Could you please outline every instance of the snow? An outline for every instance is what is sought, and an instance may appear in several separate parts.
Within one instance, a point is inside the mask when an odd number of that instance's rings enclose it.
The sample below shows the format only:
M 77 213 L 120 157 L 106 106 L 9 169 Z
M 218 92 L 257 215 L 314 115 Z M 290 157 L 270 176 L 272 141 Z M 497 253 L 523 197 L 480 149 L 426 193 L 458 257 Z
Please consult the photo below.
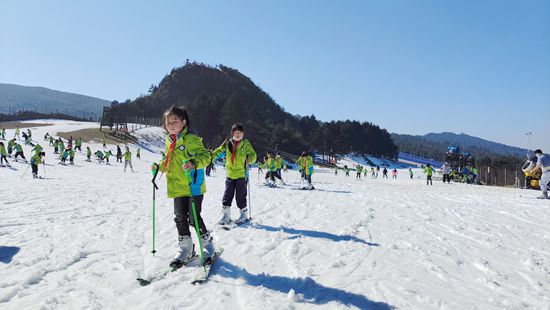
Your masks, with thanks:
M 52 147 L 46 147 L 46 179 L 32 180 L 26 164 L 11 162 L 14 169 L 0 168 L 0 178 L 5 181 L 0 190 L 0 309 L 379 309 L 550 309 L 550 202 L 535 199 L 539 192 L 515 189 L 435 182 L 429 187 L 419 169 L 413 169 L 416 178 L 410 180 L 407 169 L 399 170 L 398 179 L 355 179 L 318 167 L 313 177 L 315 191 L 296 190 L 300 183 L 297 171 L 282 174 L 288 185 L 277 188 L 263 187 L 256 169 L 251 172 L 251 203 L 253 222 L 227 232 L 214 226 L 220 215 L 225 175 L 222 166 L 208 180 L 202 214 L 218 245 L 225 249 L 207 283 L 195 286 L 188 283 L 196 271 L 194 267 L 184 268 L 142 288 L 135 279 L 164 273 L 175 250 L 177 240 L 171 200 L 165 198 L 166 182 L 160 178 L 156 199 L 156 256 L 152 257 L 152 190 L 150 166 L 159 156 L 158 128 L 146 128 L 137 132 L 147 149 L 142 148 L 142 160 L 133 158 L 135 173 L 123 172 L 123 166 L 111 156 L 111 165 L 84 162 L 85 155 L 76 153 L 75 166 L 60 166 L 52 157 Z M 33 137 L 40 141 L 44 134 L 93 127 L 98 124 L 46 120 L 55 125 L 33 129 Z M 91 144 L 92 151 L 103 149 L 100 144 Z M 13 130 L 7 130 L 7 137 L 13 136 Z M 24 146 L 26 157 L 31 148 Z M 45 174 L 42 165 L 38 173 Z M 233 218 L 238 211 L 233 207 Z

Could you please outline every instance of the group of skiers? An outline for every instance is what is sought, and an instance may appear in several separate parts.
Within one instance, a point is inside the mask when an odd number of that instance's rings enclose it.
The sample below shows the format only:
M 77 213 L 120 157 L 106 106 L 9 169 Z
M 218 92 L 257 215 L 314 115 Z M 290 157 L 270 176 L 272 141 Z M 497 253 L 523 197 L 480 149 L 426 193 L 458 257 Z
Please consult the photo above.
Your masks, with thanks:
M 12 157 L 13 152 L 15 161 L 23 160 L 24 162 L 28 163 L 27 159 L 23 151 L 23 147 L 18 142 L 22 135 L 26 145 L 32 146 L 30 163 L 33 173 L 33 178 L 38 178 L 38 165 L 44 162 L 45 153 L 41 145 L 32 139 L 32 133 L 30 129 L 22 132 L 20 128 L 16 127 L 14 133 L 14 137 L 7 142 L 7 149 L 5 143 L 0 140 L 0 167 L 10 166 L 8 159 Z M 70 165 L 74 165 L 74 159 L 77 149 L 80 153 L 82 150 L 82 138 L 73 139 L 72 135 L 67 141 L 67 145 L 61 137 L 55 138 L 47 132 L 44 136 L 44 141 L 48 142 L 49 146 L 53 147 L 53 153 L 58 155 L 59 164 L 66 165 L 68 160 Z M 125 161 L 124 172 L 128 167 L 134 172 L 131 161 L 132 154 L 126 145 L 126 151 L 122 154 L 118 145 L 117 148 L 120 154 L 117 153 L 117 159 L 124 157 Z M 112 151 L 104 151 L 106 152 L 96 151 L 99 160 L 107 159 L 108 163 L 108 157 Z M 0 128 L 0 139 L 5 141 L 6 135 L 6 128 Z M 89 145 L 86 149 L 87 161 L 91 161 L 91 157 L 92 153 Z M 136 157 L 140 159 L 140 149 L 136 149 Z

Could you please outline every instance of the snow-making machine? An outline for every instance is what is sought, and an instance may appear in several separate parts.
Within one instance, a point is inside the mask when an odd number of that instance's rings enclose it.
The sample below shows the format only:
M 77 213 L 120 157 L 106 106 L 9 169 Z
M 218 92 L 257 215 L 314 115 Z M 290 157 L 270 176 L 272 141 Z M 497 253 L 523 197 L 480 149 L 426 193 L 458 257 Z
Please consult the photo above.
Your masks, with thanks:
M 522 171 L 524 172 L 526 179 L 526 188 L 529 189 L 540 189 L 540 184 L 539 184 L 541 176 L 542 176 L 542 169 L 538 168 L 534 170 L 533 169 L 536 165 L 537 161 L 537 157 L 536 156 L 530 157 L 529 153 L 528 155 L 528 159 L 524 164 L 522 167 Z

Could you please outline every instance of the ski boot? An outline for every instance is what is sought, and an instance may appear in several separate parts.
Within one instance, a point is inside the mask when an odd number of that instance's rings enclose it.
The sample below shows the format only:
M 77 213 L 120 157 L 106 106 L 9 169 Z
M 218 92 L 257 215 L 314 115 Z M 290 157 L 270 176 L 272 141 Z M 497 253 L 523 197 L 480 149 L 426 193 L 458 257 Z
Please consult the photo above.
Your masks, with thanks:
M 231 217 L 230 206 L 223 206 L 222 211 L 222 217 L 219 221 L 218 224 L 221 225 L 226 225 L 230 223 L 231 221 Z
M 201 241 L 203 248 L 203 252 L 205 259 L 208 258 L 212 257 L 214 255 L 215 251 L 213 243 L 213 238 L 208 231 L 207 233 L 201 233 Z
M 194 245 L 192 240 L 190 236 L 178 236 L 178 250 L 173 260 L 170 264 L 170 267 L 175 268 L 179 268 L 184 265 L 191 260 L 195 256 Z
M 249 220 L 248 219 L 247 215 L 248 213 L 248 208 L 242 208 L 244 209 L 240 209 L 240 215 L 238 219 L 236 220 L 235 221 L 236 224 L 241 224 Z

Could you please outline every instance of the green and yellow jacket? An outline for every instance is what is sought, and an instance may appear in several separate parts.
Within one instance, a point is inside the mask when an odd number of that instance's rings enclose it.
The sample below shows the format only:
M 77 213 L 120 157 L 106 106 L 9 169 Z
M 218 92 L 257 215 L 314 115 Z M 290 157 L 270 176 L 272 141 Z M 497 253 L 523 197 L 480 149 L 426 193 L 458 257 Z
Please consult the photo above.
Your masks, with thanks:
M 214 159 L 225 154 L 226 157 L 225 164 L 228 179 L 239 179 L 247 177 L 246 161 L 248 160 L 250 164 L 254 163 L 257 159 L 257 155 L 251 144 L 248 140 L 244 139 L 239 142 L 235 152 L 233 160 L 232 160 L 235 143 L 234 139 L 228 139 L 212 152 L 212 158 Z
M 160 171 L 166 175 L 167 183 L 167 194 L 169 198 L 197 196 L 204 194 L 206 191 L 204 168 L 210 163 L 210 155 L 207 149 L 203 146 L 202 138 L 191 132 L 185 127 L 178 136 L 167 135 L 165 151 L 166 157 L 159 163 Z M 194 164 L 195 169 L 188 171 L 192 181 L 189 182 L 182 166 L 185 161 L 189 161 Z

